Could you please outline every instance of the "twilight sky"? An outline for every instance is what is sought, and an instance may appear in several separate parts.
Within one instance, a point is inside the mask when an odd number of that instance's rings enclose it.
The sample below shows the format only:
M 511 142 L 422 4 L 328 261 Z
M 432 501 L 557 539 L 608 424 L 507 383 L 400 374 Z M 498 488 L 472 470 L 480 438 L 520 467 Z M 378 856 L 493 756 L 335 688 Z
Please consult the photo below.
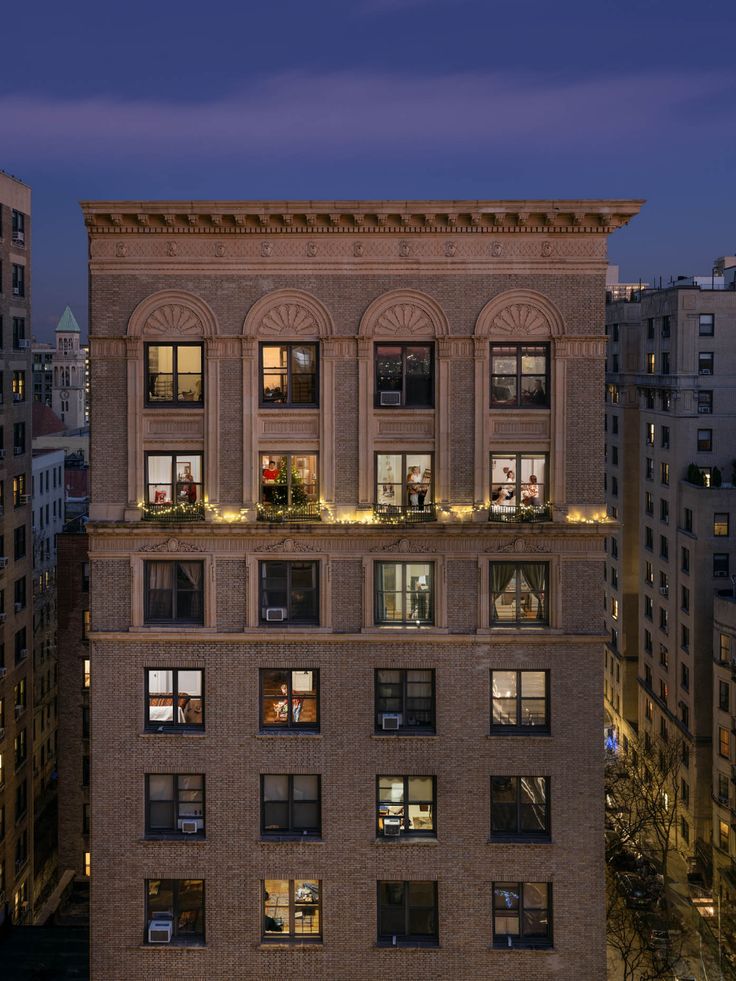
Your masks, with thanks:
M 0 166 L 33 186 L 34 335 L 46 340 L 67 303 L 86 326 L 86 237 L 78 205 L 79 199 L 229 199 L 646 197 L 642 215 L 611 238 L 611 261 L 620 263 L 623 279 L 709 272 L 714 256 L 736 253 L 736 5 L 722 0 L 556 0 L 264 0 L 127 0 L 123 5 L 90 0 L 28 0 L 13 7 L 13 37 L 0 63 Z

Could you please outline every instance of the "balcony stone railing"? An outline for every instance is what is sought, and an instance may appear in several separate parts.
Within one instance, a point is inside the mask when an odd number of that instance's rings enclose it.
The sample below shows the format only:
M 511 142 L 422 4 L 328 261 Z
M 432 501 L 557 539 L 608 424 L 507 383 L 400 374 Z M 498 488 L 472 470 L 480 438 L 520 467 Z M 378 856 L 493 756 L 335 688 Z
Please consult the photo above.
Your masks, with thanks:
M 489 522 L 543 522 L 552 521 L 552 506 L 550 502 L 542 505 L 530 505 L 526 504 L 514 505 L 492 505 L 489 509 Z
M 373 513 L 375 520 L 379 523 L 404 523 L 409 524 L 436 521 L 436 510 L 434 504 L 429 503 L 422 506 L 412 506 L 377 504 L 373 506 Z
M 179 502 L 175 503 L 158 504 L 146 503 L 141 506 L 143 520 L 150 521 L 174 523 L 198 521 L 203 521 L 205 517 L 204 503 L 189 503 Z
M 259 521 L 278 523 L 317 521 L 321 520 L 321 506 L 319 501 L 312 501 L 301 504 L 292 504 L 260 503 L 258 506 L 257 517 Z

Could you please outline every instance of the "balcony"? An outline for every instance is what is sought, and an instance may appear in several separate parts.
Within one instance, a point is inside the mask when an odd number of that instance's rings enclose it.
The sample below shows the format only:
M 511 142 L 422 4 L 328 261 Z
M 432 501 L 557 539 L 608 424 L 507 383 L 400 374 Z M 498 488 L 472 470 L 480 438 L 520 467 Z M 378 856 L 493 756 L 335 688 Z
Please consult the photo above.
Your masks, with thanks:
M 436 511 L 434 503 L 428 503 L 421 506 L 376 504 L 373 509 L 374 517 L 378 523 L 396 524 L 411 524 L 436 521 Z
M 204 504 L 200 502 L 195 503 L 181 502 L 171 503 L 155 504 L 148 503 L 141 506 L 142 516 L 144 521 L 175 523 L 198 521 L 203 521 L 205 516 Z
M 527 504 L 513 505 L 500 505 L 492 504 L 489 510 L 489 521 L 502 523 L 513 522 L 523 522 L 528 523 L 552 521 L 552 505 L 548 503 L 541 505 L 531 505 Z
M 259 503 L 257 517 L 259 521 L 274 523 L 297 523 L 307 521 L 321 521 L 321 504 L 317 501 L 310 501 L 301 504 Z

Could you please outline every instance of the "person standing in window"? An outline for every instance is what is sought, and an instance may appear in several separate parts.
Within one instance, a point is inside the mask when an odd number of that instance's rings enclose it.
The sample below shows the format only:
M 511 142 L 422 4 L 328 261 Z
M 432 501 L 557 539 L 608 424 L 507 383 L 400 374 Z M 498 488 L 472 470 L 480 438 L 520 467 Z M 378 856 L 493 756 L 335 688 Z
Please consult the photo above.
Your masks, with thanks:
M 424 481 L 420 466 L 411 466 L 407 475 L 407 492 L 410 505 L 413 507 L 423 508 L 428 486 Z
M 522 503 L 533 506 L 539 505 L 539 487 L 536 475 L 534 474 L 530 474 L 529 479 L 522 493 Z
M 191 466 L 186 466 L 184 473 L 180 476 L 179 487 L 179 495 L 180 499 L 190 504 L 195 504 L 197 499 L 197 492 L 195 479 L 191 471 Z

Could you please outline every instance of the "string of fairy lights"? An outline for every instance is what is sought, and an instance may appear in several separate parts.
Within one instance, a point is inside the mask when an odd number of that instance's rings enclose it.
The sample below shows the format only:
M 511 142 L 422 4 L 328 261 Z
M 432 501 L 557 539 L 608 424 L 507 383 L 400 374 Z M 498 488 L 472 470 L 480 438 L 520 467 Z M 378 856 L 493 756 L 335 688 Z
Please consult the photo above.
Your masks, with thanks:
M 345 514 L 337 512 L 331 503 L 321 499 L 310 505 L 278 505 L 258 503 L 256 507 L 256 520 L 277 523 L 289 521 L 344 525 L 406 526 L 425 523 L 430 520 L 425 514 L 408 511 L 394 514 L 381 513 L 371 507 Z M 137 502 L 145 520 L 171 522 L 204 520 L 229 524 L 248 523 L 252 521 L 252 508 L 224 509 L 205 500 L 199 503 L 175 502 L 154 505 L 143 501 Z M 486 512 L 491 523 L 513 524 L 552 521 L 555 508 L 551 501 L 541 505 L 519 505 L 511 511 L 494 511 L 493 505 L 485 503 L 455 505 L 444 503 L 435 507 L 438 522 L 471 520 L 481 512 Z M 587 515 L 574 511 L 563 515 L 567 524 L 593 525 L 615 523 L 606 512 Z

